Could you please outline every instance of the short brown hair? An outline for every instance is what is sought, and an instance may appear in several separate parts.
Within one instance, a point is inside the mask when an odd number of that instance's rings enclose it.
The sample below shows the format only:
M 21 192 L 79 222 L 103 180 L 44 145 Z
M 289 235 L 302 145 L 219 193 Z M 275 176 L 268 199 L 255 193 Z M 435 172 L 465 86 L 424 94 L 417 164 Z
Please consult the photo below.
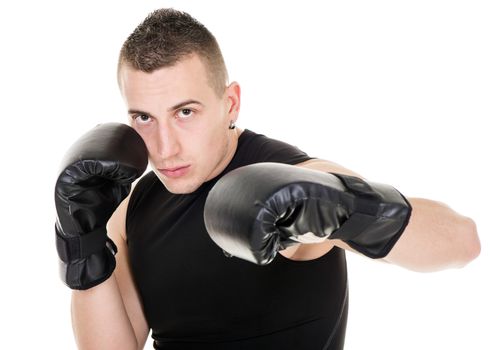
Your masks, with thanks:
M 128 64 L 135 69 L 150 73 L 157 69 L 172 66 L 181 60 L 193 54 L 197 54 L 203 61 L 208 71 L 208 77 L 210 85 L 218 95 L 222 95 L 228 80 L 228 74 L 220 48 L 215 38 L 207 28 L 187 13 L 168 8 L 157 10 L 149 14 L 143 22 L 139 24 L 126 40 L 121 48 L 118 65 L 118 77 L 123 64 Z

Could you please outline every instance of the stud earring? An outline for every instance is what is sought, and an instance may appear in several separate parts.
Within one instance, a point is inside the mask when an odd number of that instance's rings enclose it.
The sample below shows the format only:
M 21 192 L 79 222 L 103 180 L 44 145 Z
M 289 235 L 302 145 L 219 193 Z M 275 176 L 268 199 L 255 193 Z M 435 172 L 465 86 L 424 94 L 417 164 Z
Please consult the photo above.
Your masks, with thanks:
M 236 125 L 235 125 L 234 121 L 230 121 L 229 129 L 231 129 L 229 130 L 235 129 Z

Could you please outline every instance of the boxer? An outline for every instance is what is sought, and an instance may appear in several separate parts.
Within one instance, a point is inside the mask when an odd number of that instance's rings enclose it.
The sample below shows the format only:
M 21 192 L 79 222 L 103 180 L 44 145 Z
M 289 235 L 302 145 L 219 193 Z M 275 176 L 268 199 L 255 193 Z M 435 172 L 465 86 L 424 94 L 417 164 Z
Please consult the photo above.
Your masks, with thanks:
M 315 158 L 295 146 L 237 126 L 240 107 L 240 85 L 236 82 L 229 83 L 227 70 L 217 41 L 207 28 L 187 13 L 169 9 L 153 11 L 128 37 L 121 48 L 118 64 L 118 83 L 127 108 L 129 125 L 102 125 L 89 132 L 72 147 L 63 161 L 55 192 L 57 212 L 56 233 L 62 280 L 72 289 L 72 322 L 77 344 L 82 349 L 143 349 L 150 330 L 154 348 L 168 350 L 189 349 L 210 350 L 249 349 L 314 350 L 318 349 L 339 350 L 343 348 L 347 326 L 349 293 L 345 252 L 349 250 L 415 270 L 433 270 L 466 264 L 478 255 L 479 244 L 474 223 L 441 203 L 425 199 L 405 197 L 393 187 L 364 179 L 352 171 L 332 162 Z M 142 176 L 148 160 L 151 170 Z M 239 258 L 227 258 L 222 251 Z

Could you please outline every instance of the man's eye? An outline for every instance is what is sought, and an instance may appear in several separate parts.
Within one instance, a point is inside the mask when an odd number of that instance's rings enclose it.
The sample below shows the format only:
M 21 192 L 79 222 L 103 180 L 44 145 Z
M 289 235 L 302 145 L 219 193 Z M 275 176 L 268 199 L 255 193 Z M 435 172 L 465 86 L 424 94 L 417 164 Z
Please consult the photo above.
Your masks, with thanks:
M 190 118 L 188 117 L 192 116 L 193 112 L 192 110 L 188 108 L 183 108 L 185 109 L 181 109 L 178 113 L 178 117 L 183 118 Z
M 150 120 L 150 117 L 148 115 L 142 114 L 138 114 L 140 115 L 136 115 L 132 118 L 135 119 L 136 121 L 145 122 L 146 122 Z

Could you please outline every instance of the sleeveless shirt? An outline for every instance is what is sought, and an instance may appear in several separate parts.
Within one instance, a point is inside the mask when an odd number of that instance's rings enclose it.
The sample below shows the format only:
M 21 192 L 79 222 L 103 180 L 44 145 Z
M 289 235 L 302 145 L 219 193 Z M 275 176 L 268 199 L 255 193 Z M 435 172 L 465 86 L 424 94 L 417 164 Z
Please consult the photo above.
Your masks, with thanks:
M 347 318 L 348 301 L 347 272 L 344 250 L 335 247 L 322 257 L 307 261 L 293 261 L 278 254 L 269 265 L 259 266 L 237 258 L 226 257 L 221 249 L 210 238 L 204 225 L 203 212 L 205 200 L 209 191 L 221 176 L 236 168 L 257 162 L 274 162 L 296 164 L 312 158 L 294 146 L 245 129 L 239 137 L 236 151 L 230 163 L 220 175 L 200 186 L 195 192 L 187 194 L 171 194 L 153 172 L 146 173 L 136 185 L 129 200 L 126 222 L 129 261 L 136 287 L 141 297 L 144 313 L 152 333 L 154 348 L 171 350 L 184 349 L 259 349 L 303 350 L 324 349 L 335 350 L 343 348 Z

